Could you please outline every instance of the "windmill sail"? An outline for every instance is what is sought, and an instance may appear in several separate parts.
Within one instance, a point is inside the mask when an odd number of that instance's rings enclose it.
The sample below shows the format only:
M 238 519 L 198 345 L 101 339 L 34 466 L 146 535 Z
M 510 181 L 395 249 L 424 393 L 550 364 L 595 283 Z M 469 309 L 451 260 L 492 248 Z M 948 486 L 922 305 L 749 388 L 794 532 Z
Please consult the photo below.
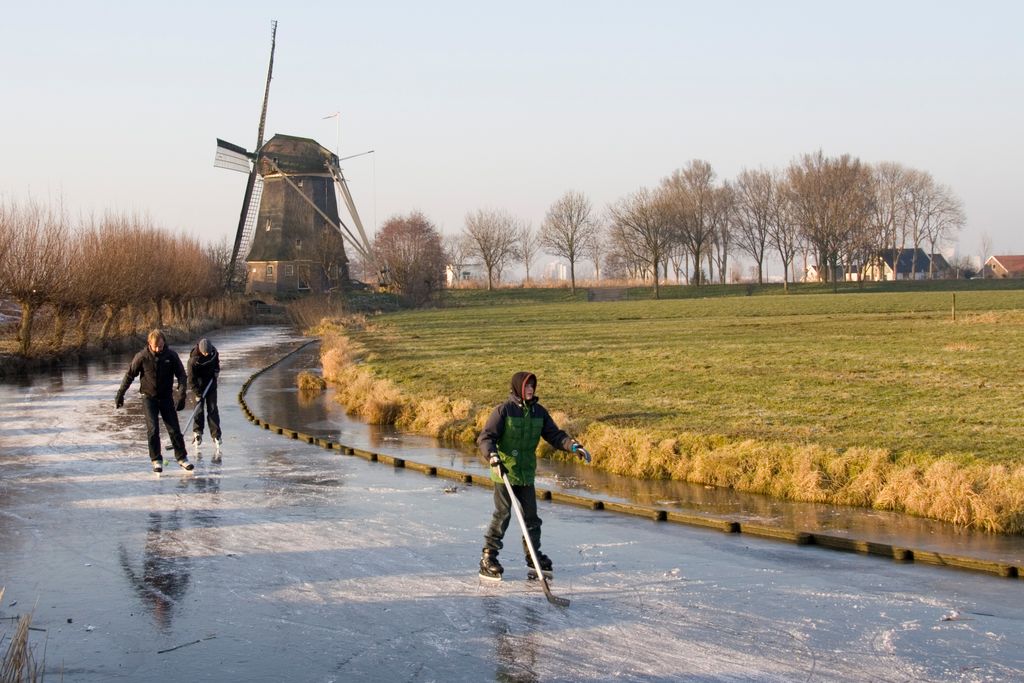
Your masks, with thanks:
M 227 142 L 218 138 L 217 143 L 214 165 L 215 167 L 247 173 L 251 171 L 251 158 L 246 150 L 236 145 Z
M 254 181 L 250 199 L 246 204 L 247 208 L 243 229 L 239 237 L 238 245 L 233 249 L 236 254 L 247 254 L 251 245 L 258 215 L 264 185 L 262 176 L 254 173 Z M 238 260 L 235 267 L 239 270 L 237 274 L 239 284 L 244 284 L 245 274 L 244 261 Z
M 327 165 L 334 180 L 336 187 L 340 192 L 361 238 L 361 244 L 357 244 L 357 249 L 363 256 L 368 256 L 371 251 L 371 246 L 366 234 L 361 220 L 346 181 L 340 167 L 336 160 L 334 163 Z
M 218 139 L 215 166 L 249 173 L 241 210 L 228 271 L 226 284 L 229 289 L 238 284 L 240 270 L 237 265 L 240 251 L 250 243 L 256 216 L 253 210 L 253 199 L 255 195 L 255 207 L 259 207 L 259 195 L 262 191 L 262 180 L 259 176 L 257 164 L 248 164 L 251 158 L 244 149 Z M 272 34 L 270 58 L 258 130 L 258 136 L 255 153 L 258 154 L 263 145 L 263 141 L 276 44 L 277 21 L 272 21 Z M 244 169 L 242 166 L 240 156 L 245 158 Z

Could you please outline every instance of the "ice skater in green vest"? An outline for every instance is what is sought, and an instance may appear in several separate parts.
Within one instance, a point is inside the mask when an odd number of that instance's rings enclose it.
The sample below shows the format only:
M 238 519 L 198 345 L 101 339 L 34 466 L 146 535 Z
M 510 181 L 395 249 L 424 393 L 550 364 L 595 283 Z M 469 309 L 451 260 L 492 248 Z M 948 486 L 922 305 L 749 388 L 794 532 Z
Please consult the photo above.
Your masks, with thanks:
M 502 480 L 501 473 L 507 473 L 513 491 L 521 506 L 529 537 L 537 553 L 540 570 L 550 577 L 553 563 L 541 550 L 541 521 L 538 515 L 535 489 L 536 449 L 541 437 L 554 447 L 577 455 L 589 463 L 590 455 L 575 439 L 559 428 L 545 408 L 538 403 L 536 395 L 537 379 L 533 373 L 517 372 L 511 379 L 511 392 L 507 400 L 495 408 L 489 417 L 477 441 L 481 453 L 491 468 L 491 478 L 494 483 L 494 513 L 485 534 L 479 574 L 485 579 L 500 580 L 504 570 L 497 557 L 503 546 L 503 537 L 510 523 L 512 502 Z M 533 572 L 537 571 L 523 541 L 527 567 Z

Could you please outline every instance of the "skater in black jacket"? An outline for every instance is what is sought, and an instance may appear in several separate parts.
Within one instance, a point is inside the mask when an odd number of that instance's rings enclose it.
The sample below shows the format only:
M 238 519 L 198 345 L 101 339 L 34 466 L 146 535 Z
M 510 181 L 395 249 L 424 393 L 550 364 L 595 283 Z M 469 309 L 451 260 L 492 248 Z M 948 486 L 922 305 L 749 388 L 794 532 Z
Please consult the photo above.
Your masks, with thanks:
M 140 391 L 142 395 L 147 428 L 148 447 L 153 471 L 162 473 L 163 465 L 159 431 L 159 418 L 163 419 L 170 438 L 178 464 L 185 470 L 192 470 L 193 466 L 188 458 L 176 411 L 183 409 L 185 402 L 186 373 L 178 354 L 168 347 L 161 329 L 153 329 L 147 337 L 147 347 L 136 354 L 125 374 L 115 400 L 115 408 L 123 407 L 125 394 L 135 378 L 140 376 Z M 177 381 L 177 398 L 173 395 L 175 377 Z
M 202 338 L 191 351 L 187 365 L 188 384 L 197 405 L 193 427 L 193 445 L 197 448 L 202 444 L 204 416 L 204 406 L 211 436 L 217 449 L 221 447 L 222 437 L 217 400 L 217 382 L 220 370 L 219 355 L 215 346 L 208 339 Z

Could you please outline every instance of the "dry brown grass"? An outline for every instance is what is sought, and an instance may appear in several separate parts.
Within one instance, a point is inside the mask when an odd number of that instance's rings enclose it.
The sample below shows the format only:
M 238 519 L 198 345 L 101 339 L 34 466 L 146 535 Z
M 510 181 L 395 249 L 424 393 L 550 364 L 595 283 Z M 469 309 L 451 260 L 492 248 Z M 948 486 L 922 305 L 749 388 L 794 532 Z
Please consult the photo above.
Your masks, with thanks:
M 752 440 L 731 440 L 721 436 L 686 433 L 667 438 L 654 437 L 646 431 L 594 423 L 579 436 L 594 454 L 594 466 L 618 474 L 640 478 L 665 478 L 714 485 L 796 501 L 829 503 L 892 510 L 951 522 L 958 525 L 993 532 L 1019 534 L 1024 532 L 1024 468 L 963 462 L 949 458 L 940 459 L 923 468 L 915 462 L 897 462 L 889 450 L 876 448 L 852 448 L 842 453 L 816 444 L 793 444 Z
M 898 460 L 889 449 L 860 447 L 841 450 L 815 443 L 793 443 L 698 433 L 661 433 L 655 430 L 610 425 L 599 421 L 588 424 L 574 424 L 564 413 L 552 412 L 555 421 L 586 444 L 593 454 L 593 466 L 613 473 L 641 479 L 673 479 L 736 489 L 790 500 L 860 506 L 898 511 L 992 532 L 1024 534 L 1024 466 L 991 465 L 949 457 L 928 460 L 923 467 L 913 455 Z M 346 337 L 341 325 L 321 325 L 323 376 L 338 388 L 337 398 L 349 411 L 374 424 L 394 424 L 410 431 L 466 443 L 474 441 L 493 406 L 474 405 L 470 400 L 434 396 L 414 398 L 403 393 L 392 381 L 376 378 L 360 360 L 363 352 Z M 541 455 L 568 457 L 542 444 Z
M 0 683 L 32 683 L 43 680 L 45 664 L 45 648 L 43 658 L 37 662 L 34 652 L 34 648 L 29 644 L 29 631 L 32 619 L 32 613 L 30 612 L 19 617 L 14 634 L 11 638 L 0 667 Z M 0 601 L 5 590 L 0 587 Z
M 470 423 L 475 423 L 475 417 L 472 413 L 472 405 L 469 400 L 444 397 L 436 397 L 410 403 L 397 424 L 401 428 L 417 433 L 425 434 L 438 438 L 446 438 L 453 439 L 463 432 Z
M 316 395 L 323 391 L 326 387 L 326 383 L 324 379 L 318 375 L 308 371 L 301 371 L 297 377 L 297 384 L 300 391 L 308 395 Z

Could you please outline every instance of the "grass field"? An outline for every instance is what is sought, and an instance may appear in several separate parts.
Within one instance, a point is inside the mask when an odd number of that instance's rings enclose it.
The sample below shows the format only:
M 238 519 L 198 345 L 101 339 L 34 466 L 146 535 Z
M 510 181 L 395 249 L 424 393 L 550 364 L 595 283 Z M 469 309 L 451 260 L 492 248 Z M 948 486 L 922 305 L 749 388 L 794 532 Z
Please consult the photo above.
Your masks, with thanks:
M 359 368 L 386 382 L 403 402 L 447 406 L 448 417 L 414 415 L 404 408 L 406 426 L 466 438 L 488 409 L 507 395 L 509 376 L 521 369 L 538 374 L 540 400 L 599 453 L 594 462 L 611 470 L 642 476 L 669 476 L 745 488 L 795 498 L 866 504 L 943 517 L 893 500 L 894 473 L 879 473 L 871 491 L 854 494 L 839 488 L 869 484 L 846 481 L 878 466 L 912 468 L 920 479 L 937 475 L 933 466 L 971 468 L 970 482 L 957 479 L 961 497 L 1001 485 L 1003 523 L 978 525 L 974 513 L 954 512 L 954 521 L 1015 532 L 1024 526 L 1024 493 L 1015 489 L 1024 476 L 1020 367 L 1024 349 L 1024 289 L 961 291 L 956 294 L 946 291 L 820 293 L 812 293 L 587 303 L 563 290 L 503 290 L 493 295 L 451 293 L 446 309 L 385 314 L 348 333 L 363 361 Z M 1004 485 L 992 478 L 993 465 L 1009 478 Z M 811 477 L 809 484 L 782 480 Z M 391 411 L 401 424 L 403 408 Z

